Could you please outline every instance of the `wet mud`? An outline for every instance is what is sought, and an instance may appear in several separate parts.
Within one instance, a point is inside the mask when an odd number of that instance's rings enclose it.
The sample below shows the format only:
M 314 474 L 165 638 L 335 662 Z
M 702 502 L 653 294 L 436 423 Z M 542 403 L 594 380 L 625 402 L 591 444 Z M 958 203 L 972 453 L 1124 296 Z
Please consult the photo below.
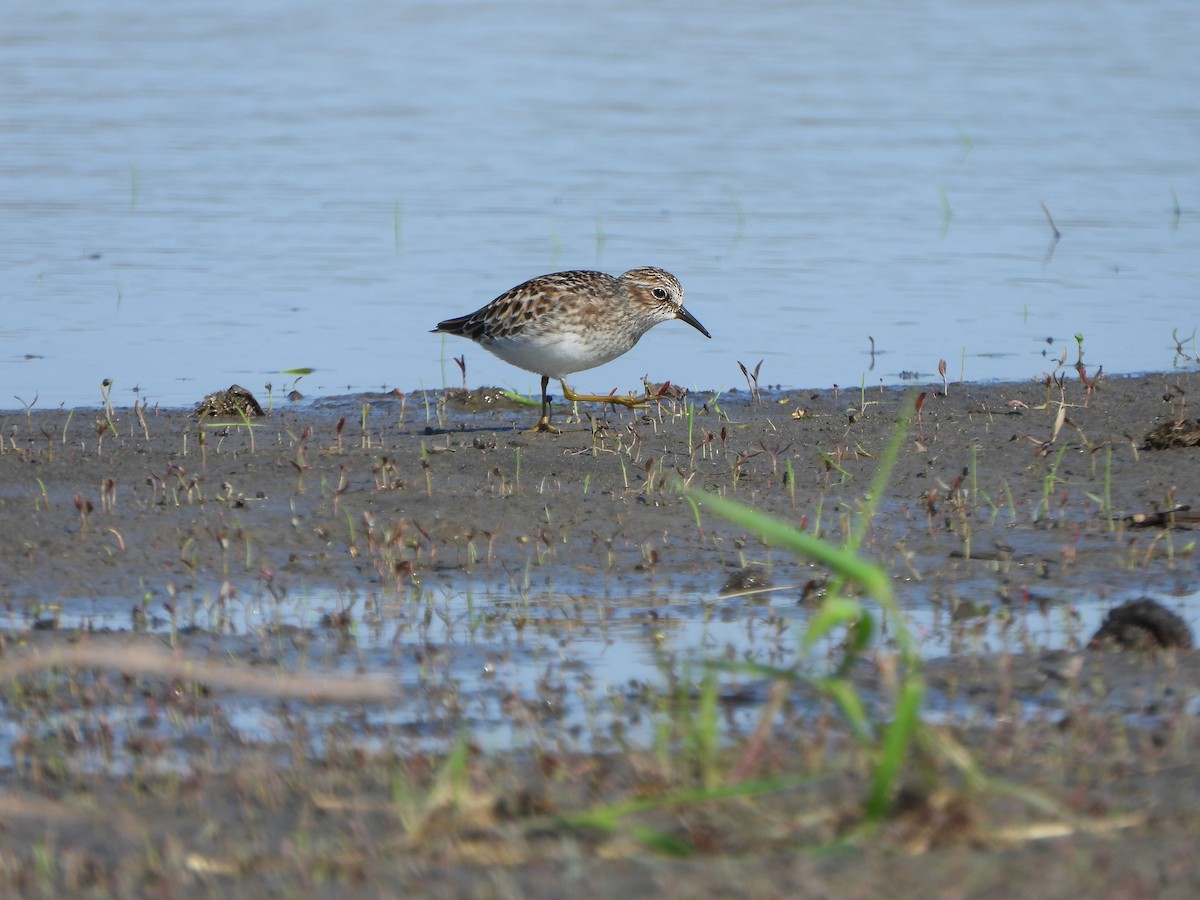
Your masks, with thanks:
M 558 435 L 528 433 L 538 410 L 493 390 L 375 394 L 263 405 L 263 417 L 152 408 L 0 412 L 0 667 L 5 692 L 0 737 L 0 884 L 6 893 L 201 894 L 555 895 L 620 893 L 867 895 L 904 883 L 913 893 L 1195 895 L 1200 667 L 1190 641 L 1091 640 L 1111 610 L 1150 597 L 1163 611 L 1116 634 L 1197 627 L 1200 590 L 1194 510 L 1200 509 L 1200 450 L 1152 436 L 1185 431 L 1200 381 L 1191 373 L 1140 377 L 878 390 L 667 392 L 640 412 L 554 404 Z M 805 651 L 799 638 L 825 593 L 829 573 L 713 516 L 701 494 L 733 497 L 840 545 L 858 526 L 896 421 L 919 406 L 861 545 L 863 555 L 885 568 L 925 662 L 924 721 L 974 762 L 927 743 L 912 749 L 888 818 L 864 832 L 861 809 L 873 762 L 820 691 L 753 676 L 733 663 L 827 671 L 841 652 L 836 642 Z M 847 676 L 885 722 L 896 669 L 895 625 L 880 613 L 878 642 Z M 701 754 L 693 743 L 707 662 L 720 661 L 718 745 Z M 684 801 L 682 792 L 768 780 L 776 787 L 738 798 Z M 604 824 L 590 811 L 631 803 Z

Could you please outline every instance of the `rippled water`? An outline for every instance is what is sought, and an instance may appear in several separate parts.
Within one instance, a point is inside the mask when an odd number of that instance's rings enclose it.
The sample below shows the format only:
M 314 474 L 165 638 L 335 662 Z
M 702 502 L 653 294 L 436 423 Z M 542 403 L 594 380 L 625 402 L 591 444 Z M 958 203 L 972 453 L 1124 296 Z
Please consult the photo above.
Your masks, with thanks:
M 315 367 L 300 386 L 310 392 L 459 382 L 452 356 L 466 352 L 469 381 L 536 390 L 536 380 L 467 343 L 426 333 L 443 316 L 470 311 L 522 279 L 557 268 L 662 265 L 682 278 L 689 307 L 715 336 L 707 342 L 685 326 L 663 325 L 629 355 L 577 380 L 586 391 L 635 388 L 641 375 L 718 389 L 743 382 L 735 363 L 763 360 L 762 381 L 800 387 L 889 381 L 948 362 L 951 378 L 1024 378 L 1040 374 L 1082 332 L 1087 362 L 1115 373 L 1170 367 L 1173 328 L 1186 337 L 1196 326 L 1200 246 L 1194 209 L 1200 201 L 1200 22 L 1189 3 L 913 3 L 635 4 L 300 2 L 150 4 L 144 0 L 11 4 L 0 27 L 0 245 L 3 256 L 0 406 L 98 404 L 101 379 L 115 379 L 114 400 L 186 404 L 228 383 L 288 385 L 280 369 Z M 1062 235 L 1055 243 L 1042 202 Z

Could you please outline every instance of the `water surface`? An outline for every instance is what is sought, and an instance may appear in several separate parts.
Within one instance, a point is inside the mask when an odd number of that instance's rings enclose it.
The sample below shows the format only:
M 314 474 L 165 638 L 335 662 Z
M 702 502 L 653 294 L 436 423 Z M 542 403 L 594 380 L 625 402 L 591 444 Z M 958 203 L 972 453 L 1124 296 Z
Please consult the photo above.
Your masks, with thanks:
M 1036 377 L 1083 333 L 1087 363 L 1113 373 L 1170 368 L 1173 328 L 1186 337 L 1197 327 L 1200 114 L 1200 21 L 1189 4 L 1052 3 L 758 4 L 617 2 L 580 8 L 548 3 L 182 3 L 166 8 L 140 0 L 69 2 L 8 8 L 0 32 L 0 245 L 3 249 L 0 404 L 95 405 L 103 378 L 114 379 L 114 400 L 186 404 L 235 380 L 254 390 L 291 383 L 280 369 L 315 367 L 300 387 L 310 393 L 459 383 L 451 357 L 466 353 L 468 381 L 536 391 L 536 379 L 463 342 L 426 333 L 441 317 L 470 311 L 516 283 L 546 270 L 661 265 L 678 275 L 712 342 L 683 326 L 663 325 L 627 356 L 577 380 L 584 391 L 637 388 L 641 375 L 715 389 L 742 383 L 736 362 L 763 363 L 763 383 L 816 387 L 930 376 L 945 357 L 952 379 Z

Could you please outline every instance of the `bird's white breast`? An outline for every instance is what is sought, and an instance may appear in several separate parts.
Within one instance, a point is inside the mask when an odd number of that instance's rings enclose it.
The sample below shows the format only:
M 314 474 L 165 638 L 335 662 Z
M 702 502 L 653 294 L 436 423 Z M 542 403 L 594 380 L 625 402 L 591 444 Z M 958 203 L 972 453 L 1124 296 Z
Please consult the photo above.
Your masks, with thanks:
M 595 332 L 571 332 L 557 333 L 543 332 L 535 336 L 524 334 L 490 340 L 485 345 L 487 349 L 506 362 L 535 373 L 560 379 L 572 373 L 602 365 L 626 352 L 632 344 L 607 341 Z

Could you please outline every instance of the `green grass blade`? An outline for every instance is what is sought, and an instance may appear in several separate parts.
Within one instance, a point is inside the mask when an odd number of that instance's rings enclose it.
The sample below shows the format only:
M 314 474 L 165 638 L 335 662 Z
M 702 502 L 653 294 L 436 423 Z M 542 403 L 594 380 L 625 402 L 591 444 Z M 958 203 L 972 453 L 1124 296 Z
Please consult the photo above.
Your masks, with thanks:
M 831 597 L 824 601 L 809 624 L 802 641 L 802 648 L 806 651 L 832 631 L 842 626 L 852 626 L 863 618 L 863 608 L 858 602 L 848 599 Z
M 656 797 L 640 798 L 594 807 L 581 812 L 559 817 L 555 820 L 569 827 L 594 828 L 611 833 L 620 827 L 620 820 L 627 816 L 642 812 L 721 801 L 734 798 L 758 796 L 792 789 L 812 782 L 814 777 L 807 775 L 790 775 L 721 786 L 710 789 L 696 789 L 680 791 Z
M 895 706 L 893 721 L 887 728 L 883 738 L 881 756 L 875 771 L 871 790 L 866 805 L 867 820 L 878 820 L 885 815 L 895 786 L 895 782 L 902 767 L 917 728 L 924 687 L 922 680 L 914 676 L 906 679 Z
M 783 521 L 737 502 L 693 488 L 686 488 L 685 494 L 693 498 L 702 509 L 707 508 L 731 522 L 757 534 L 770 544 L 781 547 L 825 565 L 841 577 L 858 584 L 871 595 L 882 602 L 890 602 L 892 597 L 891 581 L 881 568 L 861 559 L 854 554 L 795 528 Z
M 644 827 L 634 826 L 629 829 L 630 835 L 652 849 L 666 855 L 681 858 L 688 857 L 693 854 L 693 848 L 686 842 L 667 833 Z
M 911 390 L 906 392 L 901 401 L 902 414 L 897 421 L 877 467 L 868 490 L 866 507 L 846 543 L 845 547 L 846 551 L 852 551 L 862 544 L 866 529 L 874 515 L 876 509 L 884 494 L 900 453 L 909 433 L 915 409 L 916 392 Z
M 501 389 L 501 393 L 509 400 L 520 405 L 535 407 L 540 406 L 540 399 L 534 399 L 518 393 L 511 388 Z
M 875 735 L 869 716 L 855 688 L 847 681 L 841 678 L 820 678 L 813 681 L 814 685 L 833 699 L 850 725 L 857 739 L 864 742 L 868 742 L 874 739 Z

